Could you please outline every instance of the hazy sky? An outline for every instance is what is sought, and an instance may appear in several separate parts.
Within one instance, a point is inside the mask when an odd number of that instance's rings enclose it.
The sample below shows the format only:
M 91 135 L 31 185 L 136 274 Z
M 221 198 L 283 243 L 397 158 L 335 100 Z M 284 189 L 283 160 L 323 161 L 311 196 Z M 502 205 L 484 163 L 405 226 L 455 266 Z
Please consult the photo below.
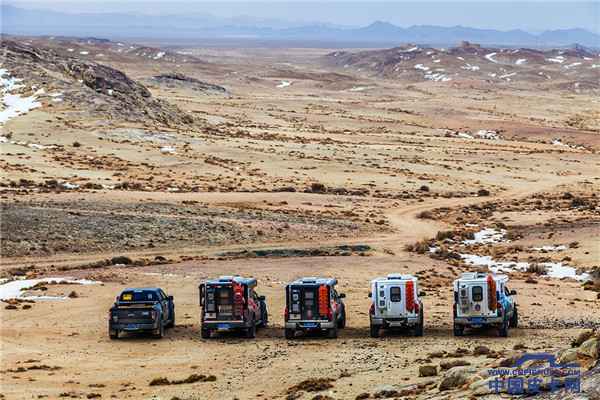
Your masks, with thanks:
M 389 1 L 385 2 L 373 1 L 292 1 L 286 0 L 266 1 L 224 1 L 216 2 L 187 0 L 161 1 L 124 0 L 116 1 L 81 0 L 74 2 L 55 0 L 5 0 L 5 4 L 29 8 L 50 9 L 71 12 L 132 12 L 146 14 L 180 14 L 199 13 L 230 17 L 242 15 L 270 19 L 282 19 L 291 21 L 322 22 L 340 25 L 364 26 L 376 20 L 387 21 L 400 26 L 421 25 L 426 24 L 448 26 L 460 25 L 474 27 L 506 30 L 513 29 L 521 29 L 533 32 L 551 29 L 573 28 L 577 27 L 600 32 L 600 1 L 520 1 L 490 1 L 486 0 L 472 1 Z

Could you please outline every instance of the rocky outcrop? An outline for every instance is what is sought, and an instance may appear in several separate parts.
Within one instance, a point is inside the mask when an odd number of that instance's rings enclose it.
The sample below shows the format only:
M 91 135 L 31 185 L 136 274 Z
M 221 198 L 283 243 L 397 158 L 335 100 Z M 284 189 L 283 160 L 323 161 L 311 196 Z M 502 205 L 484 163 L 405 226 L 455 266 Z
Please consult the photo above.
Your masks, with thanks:
M 154 76 L 150 79 L 150 83 L 157 83 L 172 88 L 188 88 L 192 90 L 210 93 L 211 92 L 217 94 L 226 94 L 228 93 L 227 89 L 221 86 L 205 82 L 192 77 L 190 77 L 180 73 L 167 73 Z
M 2 40 L 1 49 L 4 55 L 3 67 L 22 80 L 26 87 L 32 87 L 59 90 L 65 93 L 64 100 L 76 109 L 94 116 L 140 122 L 154 122 L 166 126 L 186 125 L 194 123 L 194 118 L 168 102 L 153 98 L 149 90 L 143 85 L 131 79 L 124 73 L 114 68 L 87 60 L 59 55 L 53 49 L 39 47 L 11 40 Z

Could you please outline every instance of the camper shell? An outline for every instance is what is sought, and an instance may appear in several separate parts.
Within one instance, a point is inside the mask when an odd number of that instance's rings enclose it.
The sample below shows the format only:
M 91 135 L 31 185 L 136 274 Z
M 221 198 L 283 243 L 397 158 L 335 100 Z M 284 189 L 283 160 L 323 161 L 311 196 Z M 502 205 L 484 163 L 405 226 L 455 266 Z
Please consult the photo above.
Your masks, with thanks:
M 267 326 L 268 314 L 264 296 L 259 296 L 256 292 L 257 282 L 256 278 L 246 278 L 239 276 L 222 276 L 216 279 L 207 280 L 199 285 L 199 301 L 201 309 L 201 333 L 203 338 L 210 338 L 213 332 L 238 330 L 242 331 L 250 338 L 255 337 L 256 328 Z
M 342 293 L 338 293 L 335 287 L 338 281 L 334 278 L 305 277 L 289 283 L 285 288 L 286 303 L 285 314 L 285 336 L 289 339 L 294 338 L 297 331 L 307 332 L 312 331 L 319 331 L 326 332 L 331 339 L 337 337 L 338 329 L 345 328 L 346 318 L 345 306 L 342 299 L 346 296 Z
M 466 327 L 476 328 L 483 327 L 498 327 L 500 336 L 508 336 L 508 327 L 518 327 L 518 313 L 515 297 L 516 291 L 508 289 L 509 276 L 478 272 L 462 273 L 460 278 L 454 281 L 454 305 L 453 309 L 454 319 L 454 333 L 457 337 L 462 335 Z
M 423 332 L 424 319 L 423 318 L 424 310 L 421 298 L 424 294 L 419 291 L 418 278 L 412 275 L 400 274 L 390 274 L 385 277 L 379 277 L 371 281 L 371 290 L 369 294 L 371 298 L 371 303 L 369 311 L 371 337 L 378 337 L 381 329 L 400 329 L 413 328 L 415 336 L 422 336 Z

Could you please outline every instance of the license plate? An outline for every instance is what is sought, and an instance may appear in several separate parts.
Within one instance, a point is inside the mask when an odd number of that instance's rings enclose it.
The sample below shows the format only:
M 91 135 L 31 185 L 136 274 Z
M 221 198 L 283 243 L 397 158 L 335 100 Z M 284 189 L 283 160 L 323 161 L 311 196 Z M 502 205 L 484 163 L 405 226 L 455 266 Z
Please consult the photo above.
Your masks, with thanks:
M 471 318 L 470 321 L 473 324 L 482 324 L 484 321 L 484 319 L 480 317 L 473 317 L 475 318 Z
M 317 328 L 318 326 L 318 324 L 313 322 L 306 322 L 308 323 L 304 323 L 303 322 L 302 327 L 307 328 Z
M 138 329 L 138 325 L 136 324 L 127 324 L 125 329 L 128 330 L 136 330 Z
M 390 321 L 388 326 L 397 327 L 405 325 L 405 322 L 403 321 Z
M 218 330 L 228 330 L 230 329 L 230 325 L 228 324 L 218 324 L 217 327 Z

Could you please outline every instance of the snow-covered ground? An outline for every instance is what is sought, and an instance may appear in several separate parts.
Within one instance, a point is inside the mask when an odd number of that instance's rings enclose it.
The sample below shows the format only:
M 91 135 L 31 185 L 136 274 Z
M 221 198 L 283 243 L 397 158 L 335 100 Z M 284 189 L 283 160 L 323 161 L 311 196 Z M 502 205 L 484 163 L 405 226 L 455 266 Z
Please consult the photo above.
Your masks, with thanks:
M 10 76 L 7 70 L 0 68 L 0 92 L 2 96 L 2 102 L 4 106 L 4 109 L 0 111 L 0 125 L 4 124 L 11 119 L 24 114 L 35 108 L 40 107 L 41 103 L 37 101 L 37 93 L 27 97 L 23 97 L 19 94 L 13 93 L 15 91 L 26 86 L 20 83 L 22 80 Z
M 461 243 L 468 245 L 479 244 L 500 243 L 506 241 L 506 230 L 502 229 L 501 230 L 497 230 L 493 228 L 486 228 L 482 230 L 474 233 L 474 238 L 465 240 Z
M 498 63 L 498 61 L 493 57 L 498 53 L 494 52 L 492 53 L 488 53 L 490 54 L 485 55 L 485 58 L 489 61 L 494 63 Z
M 79 284 L 84 285 L 97 284 L 102 282 L 81 279 L 66 278 L 51 278 L 29 279 L 23 279 L 13 280 L 0 284 L 0 300 L 4 300 L 16 298 L 21 299 L 46 300 L 60 300 L 65 299 L 65 297 L 55 296 L 24 296 L 22 292 L 26 289 L 35 286 L 36 284 L 43 283 L 55 284 L 59 283 L 70 284 Z
M 287 87 L 291 85 L 291 82 L 289 81 L 282 80 L 278 86 L 277 84 L 277 88 L 283 88 Z

